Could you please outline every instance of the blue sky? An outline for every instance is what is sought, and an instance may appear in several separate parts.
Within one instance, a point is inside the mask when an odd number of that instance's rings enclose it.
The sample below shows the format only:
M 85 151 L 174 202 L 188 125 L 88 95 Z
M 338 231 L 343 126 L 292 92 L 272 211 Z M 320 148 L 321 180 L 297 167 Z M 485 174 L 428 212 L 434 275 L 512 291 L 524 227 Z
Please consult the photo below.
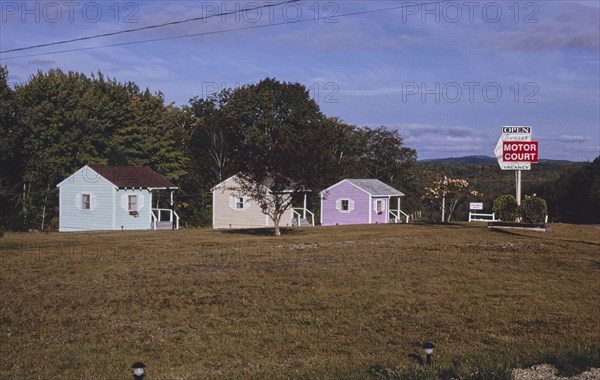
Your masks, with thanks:
M 222 16 L 213 15 L 277 3 L 272 1 L 1 1 L 0 51 L 211 15 L 206 19 L 72 43 L 0 54 L 0 64 L 8 66 L 11 84 L 23 83 L 31 74 L 57 67 L 89 74 L 100 71 L 120 81 L 135 81 L 140 87 L 163 92 L 167 101 L 181 106 L 195 96 L 204 97 L 224 87 L 234 87 L 270 77 L 305 84 L 325 114 L 361 126 L 383 126 L 399 130 L 408 146 L 416 148 L 420 159 L 478 154 L 492 156 L 502 125 L 532 125 L 533 139 L 539 141 L 541 158 L 591 160 L 600 154 L 600 1 L 352 1 L 301 1 Z

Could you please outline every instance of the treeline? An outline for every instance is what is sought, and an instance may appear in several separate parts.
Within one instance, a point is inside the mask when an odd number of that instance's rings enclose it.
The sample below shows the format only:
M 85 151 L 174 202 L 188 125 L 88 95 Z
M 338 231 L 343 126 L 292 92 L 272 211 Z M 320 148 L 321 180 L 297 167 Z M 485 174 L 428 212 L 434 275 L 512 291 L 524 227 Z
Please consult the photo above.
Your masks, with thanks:
M 211 188 L 226 177 L 245 170 L 260 170 L 260 164 L 280 177 L 285 175 L 313 191 L 310 202 L 313 209 L 317 209 L 319 191 L 341 179 L 351 177 L 378 178 L 409 194 L 408 204 L 419 202 L 415 186 L 416 150 L 404 146 L 402 136 L 385 128 L 361 128 L 324 115 L 303 85 L 267 78 L 256 84 L 225 90 L 207 99 L 193 98 L 187 105 L 180 107 L 165 103 L 163 94 L 141 89 L 133 82 L 118 82 L 99 73 L 91 76 L 57 69 L 32 75 L 26 83 L 8 86 L 8 69 L 0 66 L 0 159 L 2 163 L 0 178 L 0 228 L 16 230 L 35 229 L 56 225 L 58 213 L 57 184 L 84 164 L 117 165 L 147 165 L 178 184 L 181 190 L 177 196 L 178 211 L 187 225 L 209 225 L 211 218 Z
M 100 73 L 89 76 L 57 69 L 32 75 L 25 83 L 8 86 L 8 69 L 0 66 L 0 229 L 23 230 L 56 226 L 58 214 L 57 184 L 85 164 L 116 165 L 147 165 L 178 184 L 177 210 L 187 226 L 205 226 L 211 223 L 211 187 L 232 175 L 244 170 L 292 182 L 310 190 L 309 207 L 316 212 L 319 208 L 318 192 L 343 178 L 377 178 L 404 192 L 403 211 L 423 211 L 429 220 L 435 221 L 438 216 L 421 198 L 425 188 L 443 176 L 467 179 L 471 188 L 483 193 L 483 203 L 490 206 L 496 196 L 514 193 L 514 173 L 501 170 L 495 165 L 416 163 L 417 151 L 406 146 L 398 132 L 383 128 L 360 127 L 323 114 L 304 86 L 268 78 L 257 83 L 234 89 L 226 89 L 208 98 L 195 97 L 182 107 L 166 104 L 162 93 L 140 88 L 133 82 L 119 82 Z M 563 164 L 539 164 L 524 174 L 523 194 L 537 194 L 547 200 L 551 220 L 580 223 L 600 223 L 600 158 L 591 163 Z M 457 207 L 453 220 L 466 220 L 468 200 L 464 200 Z
M 592 162 L 574 162 L 570 163 L 554 162 L 546 162 L 534 164 L 532 170 L 522 172 L 522 196 L 535 194 L 547 201 L 549 220 L 555 222 L 562 222 L 592 224 L 600 224 L 600 156 Z M 459 178 L 466 179 L 471 187 L 484 195 L 478 199 L 465 200 L 457 206 L 454 220 L 466 220 L 468 216 L 468 201 L 484 202 L 484 212 L 491 213 L 494 199 L 503 194 L 515 194 L 515 176 L 514 171 L 502 171 L 497 164 L 470 164 L 418 162 L 416 167 L 419 174 L 416 178 L 416 189 L 423 189 L 441 176 L 445 175 L 451 178 Z M 427 212 L 427 217 L 433 221 L 440 217 L 426 204 L 421 204 L 422 209 Z

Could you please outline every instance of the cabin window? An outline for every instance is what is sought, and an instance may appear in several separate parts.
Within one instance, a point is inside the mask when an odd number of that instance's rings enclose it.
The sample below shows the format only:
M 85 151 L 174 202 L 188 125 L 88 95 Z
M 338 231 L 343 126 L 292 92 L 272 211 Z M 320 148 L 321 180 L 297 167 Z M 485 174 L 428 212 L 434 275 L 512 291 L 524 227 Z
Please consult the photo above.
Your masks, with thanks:
M 350 199 L 345 199 L 341 198 L 343 199 L 338 199 L 336 202 L 336 209 L 341 213 L 351 213 L 354 209 L 354 201 Z
M 244 197 L 236 197 L 235 200 L 235 209 L 238 210 L 243 210 L 244 208 L 245 203 L 244 201 Z
M 341 211 L 349 211 L 349 200 L 345 199 L 343 200 L 341 200 Z
M 129 195 L 128 198 L 128 211 L 137 211 L 137 195 Z
M 376 200 L 376 210 L 377 214 L 382 214 L 383 212 L 383 200 Z
M 84 210 L 90 210 L 91 208 L 91 195 L 89 194 L 81 194 L 81 209 Z

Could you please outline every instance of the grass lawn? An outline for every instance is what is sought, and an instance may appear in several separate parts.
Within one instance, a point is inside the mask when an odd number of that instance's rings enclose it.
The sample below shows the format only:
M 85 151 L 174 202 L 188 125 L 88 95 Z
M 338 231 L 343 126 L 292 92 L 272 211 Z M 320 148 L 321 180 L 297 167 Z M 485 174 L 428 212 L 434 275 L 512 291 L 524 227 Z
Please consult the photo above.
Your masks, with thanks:
M 142 360 L 147 366 L 147 379 L 261 378 L 373 378 L 373 368 L 414 367 L 410 354 L 421 354 L 421 345 L 428 340 L 435 343 L 434 364 L 467 376 L 478 368 L 505 363 L 522 367 L 555 355 L 585 350 L 597 356 L 600 338 L 600 228 L 553 224 L 551 232 L 489 231 L 481 224 L 446 225 L 386 225 L 298 228 L 276 238 L 256 232 L 197 230 L 93 233 L 7 234 L 0 240 L 0 379 L 131 379 L 131 363 Z

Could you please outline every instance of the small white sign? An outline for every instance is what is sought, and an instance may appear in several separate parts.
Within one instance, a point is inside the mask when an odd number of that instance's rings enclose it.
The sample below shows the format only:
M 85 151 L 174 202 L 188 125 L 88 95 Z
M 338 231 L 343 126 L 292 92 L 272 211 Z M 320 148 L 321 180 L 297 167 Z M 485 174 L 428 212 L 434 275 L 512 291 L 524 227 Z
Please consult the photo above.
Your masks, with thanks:
M 470 210 L 483 210 L 483 203 L 481 202 L 470 202 Z
M 531 135 L 532 131 L 530 126 L 503 126 L 502 129 L 502 134 L 527 134 Z

